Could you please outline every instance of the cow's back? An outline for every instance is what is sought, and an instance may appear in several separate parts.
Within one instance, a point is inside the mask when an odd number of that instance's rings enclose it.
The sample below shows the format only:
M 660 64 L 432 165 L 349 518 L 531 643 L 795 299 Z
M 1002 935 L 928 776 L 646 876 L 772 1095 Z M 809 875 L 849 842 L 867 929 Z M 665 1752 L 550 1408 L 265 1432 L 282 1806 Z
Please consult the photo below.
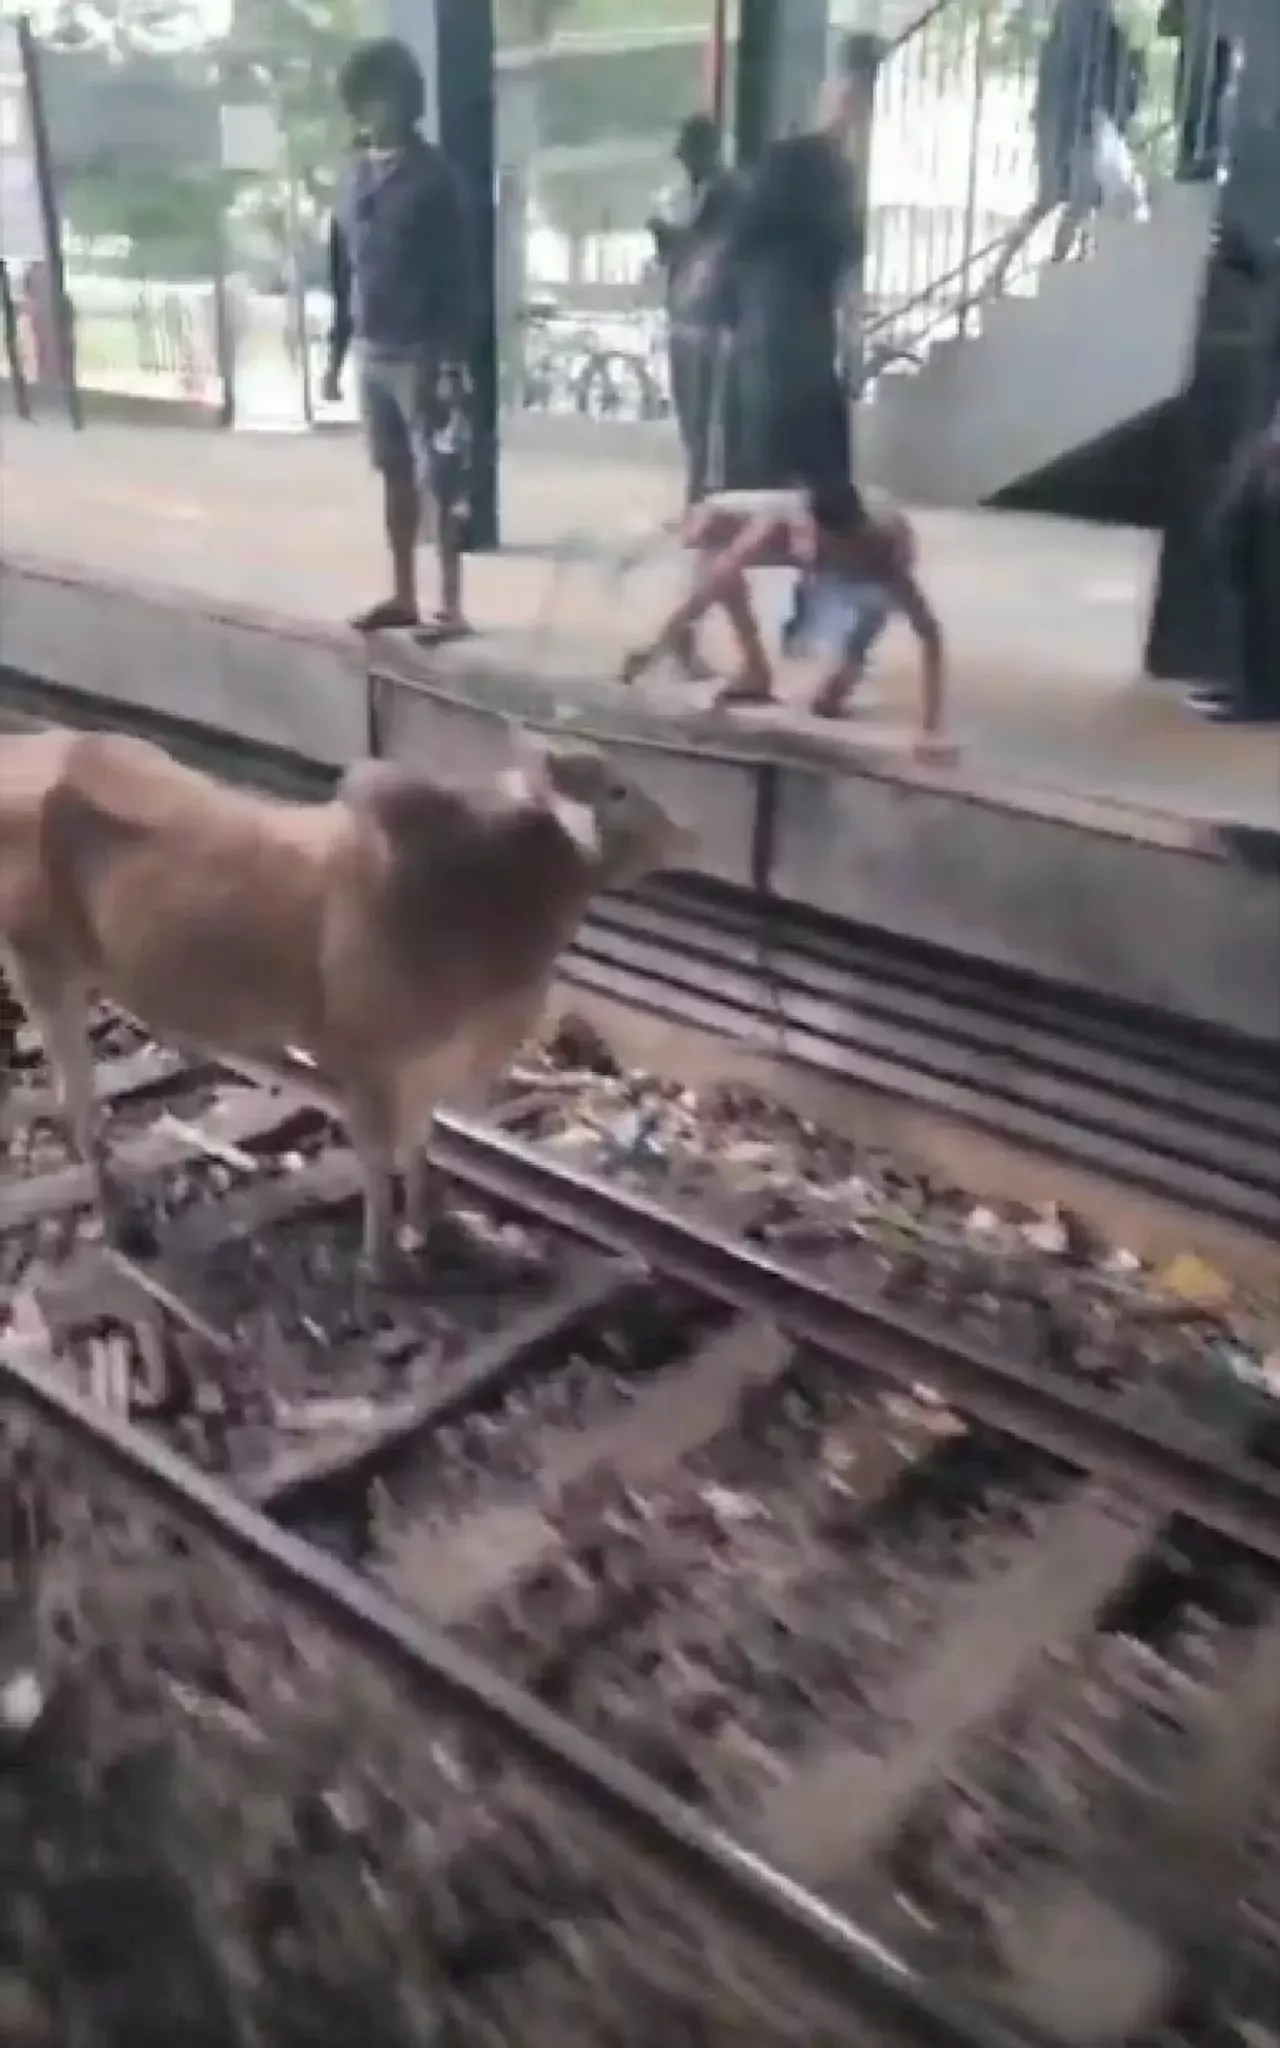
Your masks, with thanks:
M 351 806 L 359 825 L 355 846 L 329 896 L 323 966 L 333 1060 L 339 1063 L 443 1064 L 451 1073 L 501 1057 L 512 1032 L 538 1007 L 560 949 L 573 934 L 590 891 L 580 854 L 545 809 L 504 799 L 500 790 L 456 789 L 390 773 L 382 780 L 372 768 Z
M 320 913 L 334 832 L 347 822 L 334 805 L 294 805 L 227 786 L 180 763 L 152 744 L 116 735 L 80 734 L 45 802 L 43 828 L 46 874 L 63 922 L 73 929 L 86 980 L 161 1033 L 230 1051 L 249 1051 L 306 1036 L 317 1008 Z
M 0 933 L 5 939 L 20 943 L 48 931 L 54 911 L 48 892 L 43 850 L 44 821 L 49 797 L 63 779 L 77 735 L 65 729 L 49 728 L 38 732 L 0 736 Z

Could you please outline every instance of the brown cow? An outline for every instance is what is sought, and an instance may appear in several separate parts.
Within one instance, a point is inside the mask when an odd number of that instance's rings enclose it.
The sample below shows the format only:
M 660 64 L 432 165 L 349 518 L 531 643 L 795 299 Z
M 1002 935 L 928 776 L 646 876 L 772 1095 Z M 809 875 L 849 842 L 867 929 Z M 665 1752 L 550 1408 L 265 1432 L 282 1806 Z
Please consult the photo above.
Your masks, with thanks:
M 164 1040 L 270 1069 L 292 1048 L 310 1054 L 344 1117 L 364 1172 L 366 1260 L 385 1271 L 395 1248 L 394 1173 L 406 1172 L 408 1206 L 425 1223 L 428 1191 L 420 1150 L 436 1105 L 482 1091 L 535 1023 L 558 959 L 595 894 L 679 861 L 691 837 L 594 747 L 521 738 L 520 764 L 480 786 L 452 786 L 383 762 L 356 763 L 329 802 L 291 803 L 222 784 L 138 738 L 54 729 L 0 739 L 0 942 L 54 1067 L 74 1144 L 93 1169 L 104 1213 L 110 1191 L 96 1121 L 87 1020 L 94 996 L 118 1003 Z

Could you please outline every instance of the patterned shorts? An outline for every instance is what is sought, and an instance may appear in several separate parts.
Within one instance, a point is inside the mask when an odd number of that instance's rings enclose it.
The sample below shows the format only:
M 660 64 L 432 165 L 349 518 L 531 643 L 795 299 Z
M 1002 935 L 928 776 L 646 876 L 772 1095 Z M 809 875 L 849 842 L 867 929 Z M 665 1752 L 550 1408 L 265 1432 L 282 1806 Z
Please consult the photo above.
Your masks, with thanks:
M 429 497 L 438 511 L 465 520 L 470 508 L 471 439 L 471 381 L 467 365 L 429 353 L 404 357 L 366 355 L 361 358 L 359 385 L 360 404 L 371 460 L 383 475 L 412 475 L 424 497 Z

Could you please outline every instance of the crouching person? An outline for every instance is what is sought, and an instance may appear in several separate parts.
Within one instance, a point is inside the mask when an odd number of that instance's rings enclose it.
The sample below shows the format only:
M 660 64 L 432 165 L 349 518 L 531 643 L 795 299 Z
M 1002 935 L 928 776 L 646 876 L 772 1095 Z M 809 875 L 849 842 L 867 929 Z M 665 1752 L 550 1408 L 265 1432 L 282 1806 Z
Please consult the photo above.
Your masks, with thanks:
M 691 587 L 651 642 L 631 652 L 624 665 L 623 682 L 630 684 L 659 659 L 685 644 L 695 625 L 717 606 L 726 614 L 737 645 L 740 666 L 717 700 L 724 705 L 771 702 L 775 682 L 750 595 L 749 573 L 759 568 L 785 568 L 800 574 L 795 606 L 784 635 L 784 652 L 818 659 L 823 667 L 810 706 L 815 715 L 837 718 L 846 712 L 876 642 L 895 613 L 906 619 L 920 644 L 922 700 L 918 750 L 936 759 L 950 752 L 943 735 L 944 655 L 940 624 L 918 580 L 916 534 L 903 513 L 886 502 L 870 503 L 855 486 L 838 481 L 802 493 L 724 493 L 692 510 L 681 535 L 697 561 Z

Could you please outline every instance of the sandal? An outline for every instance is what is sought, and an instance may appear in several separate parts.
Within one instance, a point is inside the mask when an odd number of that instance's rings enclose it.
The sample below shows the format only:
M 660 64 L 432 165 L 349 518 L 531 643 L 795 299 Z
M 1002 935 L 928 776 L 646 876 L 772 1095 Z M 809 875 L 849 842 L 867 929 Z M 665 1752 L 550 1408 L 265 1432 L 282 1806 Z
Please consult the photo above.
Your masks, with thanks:
M 421 624 L 415 620 L 413 638 L 416 645 L 425 648 L 438 647 L 471 637 L 473 629 L 465 619 L 459 616 L 438 612 L 428 621 Z
M 839 719 L 848 715 L 851 707 L 849 703 L 856 685 L 845 684 L 835 688 L 826 685 L 816 693 L 809 707 L 811 716 L 823 719 Z
M 354 631 L 363 634 L 386 631 L 411 630 L 421 624 L 417 610 L 392 598 L 383 600 L 351 618 L 350 624 Z
M 759 680 L 751 676 L 741 675 L 729 680 L 714 698 L 714 708 L 719 709 L 737 706 L 769 704 L 775 701 L 771 682 Z

